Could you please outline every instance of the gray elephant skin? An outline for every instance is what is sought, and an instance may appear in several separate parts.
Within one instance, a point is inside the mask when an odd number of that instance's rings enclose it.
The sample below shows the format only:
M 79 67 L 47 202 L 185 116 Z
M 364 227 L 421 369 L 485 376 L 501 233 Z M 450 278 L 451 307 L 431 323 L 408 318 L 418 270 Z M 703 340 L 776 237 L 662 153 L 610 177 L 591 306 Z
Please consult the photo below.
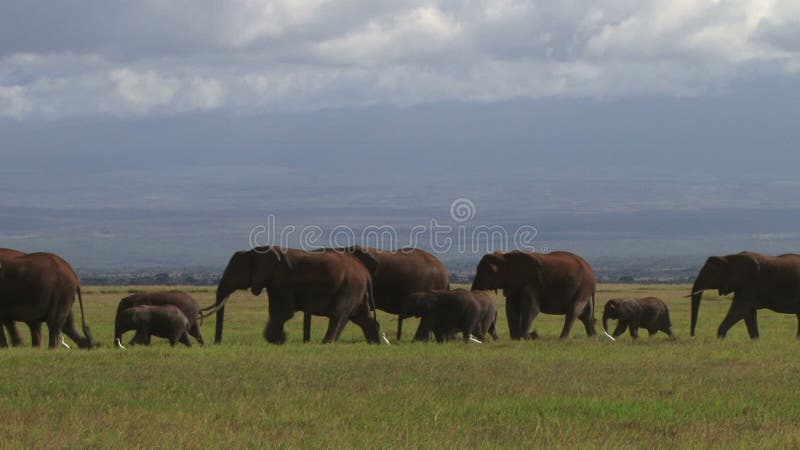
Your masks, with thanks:
M 182 291 L 175 290 L 167 291 L 134 294 L 124 298 L 118 303 L 117 314 L 122 310 L 135 306 L 144 305 L 152 305 L 156 306 L 165 305 L 172 305 L 180 309 L 189 322 L 188 334 L 194 337 L 202 347 L 204 340 L 201 332 L 199 316 L 200 312 L 200 307 L 196 300 L 190 295 Z
M 701 269 L 693 285 L 691 295 L 691 336 L 695 335 L 700 303 L 704 290 L 716 289 L 721 296 L 734 294 L 733 300 L 727 314 L 717 329 L 718 338 L 724 338 L 731 327 L 743 318 L 750 338 L 755 339 L 759 337 L 757 318 L 757 310 L 766 308 L 779 313 L 794 314 L 798 317 L 798 328 L 797 337 L 800 338 L 800 255 L 790 254 L 771 256 L 750 252 L 743 252 L 736 254 L 709 257 Z
M 88 326 L 86 325 L 79 279 L 72 267 L 62 257 L 49 253 L 33 253 L 10 256 L 7 251 L 0 261 L 0 322 L 10 331 L 12 342 L 19 343 L 20 339 L 13 324 L 14 321 L 24 322 L 30 327 L 33 346 L 41 346 L 41 322 L 46 323 L 49 332 L 48 347 L 52 349 L 58 346 L 62 332 L 81 348 L 93 348 L 95 344 Z M 83 336 L 75 327 L 72 309 L 76 294 L 80 304 Z M 8 343 L 4 333 L 0 332 L 0 347 L 7 347 Z
M 472 290 L 493 290 L 502 289 L 506 300 L 506 310 L 511 338 L 515 340 L 535 338 L 537 334 L 529 332 L 531 325 L 539 313 L 567 316 L 560 337 L 567 338 L 576 318 L 584 324 L 588 336 L 595 336 L 594 299 L 596 287 L 596 278 L 589 264 L 580 256 L 567 252 L 554 252 L 546 254 L 519 251 L 503 252 L 498 251 L 484 256 L 480 260 L 472 286 Z
M 231 258 L 218 285 L 215 304 L 203 309 L 203 317 L 216 313 L 215 343 L 221 343 L 224 320 L 225 303 L 231 294 L 237 290 L 248 289 L 256 296 L 266 289 L 269 301 L 268 305 L 269 317 L 264 333 L 265 339 L 271 343 L 281 344 L 287 340 L 283 325 L 298 311 L 312 315 L 329 317 L 329 324 L 323 343 L 335 343 L 349 320 L 361 327 L 367 342 L 380 343 L 380 328 L 375 315 L 372 282 L 370 271 L 375 269 L 376 261 L 371 261 L 369 267 L 355 256 L 329 249 L 309 251 L 271 247 L 259 247 L 251 250 L 236 252 Z
M 454 290 L 441 290 L 425 292 L 418 292 L 407 296 L 403 303 L 402 317 L 421 317 L 419 328 L 413 340 L 426 342 L 430 340 L 430 334 L 433 333 L 437 342 L 441 343 L 452 339 L 456 333 L 461 332 L 463 341 L 468 341 L 471 335 L 482 341 L 489 335 L 498 340 L 495 329 L 497 312 L 492 300 L 486 292 L 458 289 Z
M 188 337 L 189 321 L 179 307 L 169 304 L 161 305 L 139 305 L 117 310 L 115 321 L 115 343 L 119 348 L 124 348 L 121 343 L 122 335 L 126 332 L 132 330 L 136 331 L 132 344 L 150 345 L 152 336 L 167 339 L 173 348 L 179 341 L 190 348 L 192 344 Z
M 449 273 L 443 264 L 434 256 L 426 251 L 414 248 L 404 248 L 399 250 L 391 251 L 362 246 L 353 246 L 336 249 L 352 254 L 370 266 L 374 260 L 377 264 L 372 274 L 373 286 L 376 307 L 381 310 L 390 314 L 398 315 L 398 320 L 396 338 L 399 342 L 402 338 L 403 318 L 401 314 L 403 300 L 408 295 L 415 292 L 449 289 Z M 303 342 L 309 342 L 310 336 L 311 316 L 307 313 L 304 317 Z
M 653 297 L 635 299 L 610 299 L 605 305 L 602 320 L 604 330 L 608 335 L 608 319 L 614 319 L 618 320 L 617 326 L 612 334 L 615 338 L 623 334 L 627 328 L 633 340 L 638 338 L 638 329 L 642 328 L 647 330 L 651 337 L 659 331 L 663 332 L 673 339 L 674 335 L 671 328 L 672 326 L 667 305 L 660 299 Z

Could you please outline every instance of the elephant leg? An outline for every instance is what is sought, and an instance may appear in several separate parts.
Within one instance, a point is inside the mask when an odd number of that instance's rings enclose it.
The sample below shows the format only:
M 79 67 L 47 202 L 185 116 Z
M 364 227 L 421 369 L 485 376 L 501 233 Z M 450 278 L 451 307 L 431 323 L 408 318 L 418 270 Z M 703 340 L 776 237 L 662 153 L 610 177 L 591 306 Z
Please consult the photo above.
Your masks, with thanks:
M 518 340 L 521 338 L 520 331 L 520 303 L 518 298 L 508 297 L 505 306 L 507 316 L 507 320 L 509 328 L 509 333 L 512 340 Z
M 590 303 L 588 303 L 579 317 L 579 318 L 584 325 L 588 337 L 593 337 L 597 335 L 595 327 L 595 319 L 592 314 L 593 313 L 592 308 Z
M 189 338 L 189 334 L 185 331 L 180 335 L 179 342 L 190 348 L 192 347 L 192 344 Z
M 433 332 L 435 338 L 437 343 L 444 343 L 447 339 L 447 335 L 445 331 L 439 328 L 435 328 Z
M 522 301 L 520 305 L 520 323 L 519 336 L 523 339 L 530 339 L 531 335 L 528 330 L 530 329 L 534 320 L 539 315 L 540 310 L 538 302 L 535 298 L 530 301 Z
M 132 345 L 147 345 L 147 337 L 141 329 L 137 329 L 136 333 L 135 334 L 131 340 L 129 344 Z
M 562 331 L 560 335 L 560 339 L 564 339 L 568 337 L 570 333 L 572 327 L 576 319 L 576 315 L 572 312 L 566 314 L 564 325 Z
M 620 336 L 625 332 L 628 327 L 627 323 L 623 320 L 619 320 L 615 329 L 612 334 L 612 336 L 616 338 Z
M 9 338 L 13 347 L 18 347 L 22 345 L 22 340 L 18 330 L 14 321 L 8 321 L 4 324 L 9 334 Z
M 629 333 L 632 339 L 638 339 L 638 329 L 639 327 L 634 325 L 630 325 L 629 328 Z
M 380 344 L 380 324 L 371 316 L 368 308 L 362 308 L 362 310 L 355 316 L 350 319 L 354 323 L 361 328 L 364 335 L 368 343 Z
M 723 320 L 718 329 L 717 336 L 719 338 L 724 338 L 731 327 L 741 320 L 745 318 L 752 308 L 745 302 L 737 302 L 735 297 L 734 300 L 726 316 Z
M 462 325 L 461 329 L 463 341 L 467 344 L 470 340 L 470 336 L 478 332 L 478 317 L 476 316 L 472 318 L 467 318 Z M 484 340 L 483 333 L 480 333 L 481 336 L 478 339 L 482 341 Z
M 797 330 L 796 338 L 799 339 L 800 339 L 800 313 L 796 314 L 796 315 L 798 323 Z
M 402 337 L 402 333 L 403 319 L 402 317 L 398 317 L 397 328 L 396 338 L 397 342 L 400 342 Z M 798 331 L 799 335 L 800 337 L 800 331 Z M 800 321 L 800 314 L 799 316 L 798 315 Z M 800 330 L 800 326 L 799 324 L 799 328 Z
M 665 328 L 660 331 L 662 331 L 668 335 L 670 340 L 675 340 L 676 338 L 670 326 Z
M 32 347 L 40 348 L 42 344 L 42 322 L 38 321 L 26 322 L 31 336 L 31 341 Z
M 413 341 L 416 342 L 430 342 L 430 337 L 431 331 L 432 319 L 429 315 L 421 318 L 416 332 Z
M 744 319 L 748 333 L 751 339 L 759 339 L 759 333 L 757 319 L 757 311 L 754 307 L 752 310 L 748 312 Z
M 648 337 L 652 338 L 657 332 L 659 330 L 653 329 L 648 329 Z
M 303 316 L 303 342 L 306 343 L 310 341 L 312 314 L 305 312 Z
M 576 299 L 575 299 L 571 310 L 566 315 L 564 326 L 560 335 L 560 339 L 564 339 L 568 337 L 571 331 L 571 329 L 576 319 L 581 315 L 582 315 L 586 306 L 584 303 L 583 307 L 579 307 L 580 302 Z
M 48 349 L 54 349 L 58 347 L 60 343 L 59 341 L 60 331 L 60 326 L 56 323 L 52 321 L 48 321 L 47 326 L 48 324 L 48 334 L 49 332 L 48 340 Z
M 322 342 L 323 344 L 332 343 L 336 342 L 348 319 L 347 319 L 341 314 L 334 314 L 329 319 L 328 328 L 325 336 Z
M 8 342 L 5 333 L 4 327 L 0 327 L 0 348 L 7 348 L 8 346 Z
M 200 326 L 198 322 L 196 322 L 188 329 L 188 334 L 196 339 L 201 346 L 204 346 L 204 339 L 201 332 Z
M 64 324 L 61 331 L 81 348 L 87 348 L 91 347 L 91 343 L 88 337 L 85 337 L 80 334 L 75 327 L 74 322 L 74 315 L 70 312 L 67 316 Z

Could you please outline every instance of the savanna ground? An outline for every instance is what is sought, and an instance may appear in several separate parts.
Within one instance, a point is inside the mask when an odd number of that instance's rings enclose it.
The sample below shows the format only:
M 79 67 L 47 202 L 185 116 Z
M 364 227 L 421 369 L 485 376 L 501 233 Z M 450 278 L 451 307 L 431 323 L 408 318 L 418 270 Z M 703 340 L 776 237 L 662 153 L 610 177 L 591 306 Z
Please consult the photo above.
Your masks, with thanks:
M 760 311 L 761 341 L 750 342 L 743 323 L 736 324 L 725 341 L 715 339 L 715 330 L 731 302 L 707 292 L 701 308 L 698 337 L 689 338 L 688 286 L 601 285 L 598 294 L 598 329 L 602 305 L 610 297 L 656 295 L 668 301 L 678 341 L 668 341 L 664 335 L 632 342 L 627 335 L 615 343 L 603 337 L 587 339 L 579 322 L 568 340 L 557 340 L 563 317 L 540 315 L 535 324 L 542 338 L 532 342 L 509 342 L 504 317 L 500 316 L 501 341 L 482 344 L 434 344 L 366 345 L 358 328 L 350 323 L 338 345 L 302 344 L 300 315 L 288 323 L 289 342 L 281 347 L 267 344 L 261 336 L 266 317 L 266 300 L 240 291 L 229 300 L 223 345 L 173 349 L 160 340 L 149 348 L 134 347 L 124 351 L 112 347 L 114 311 L 117 301 L 132 290 L 128 287 L 84 287 L 88 321 L 103 347 L 96 350 L 7 349 L 0 351 L 0 448 L 518 448 L 640 448 L 663 447 L 698 448 L 768 448 L 800 446 L 800 393 L 797 382 L 799 343 L 795 339 L 796 317 Z M 186 288 L 203 306 L 213 302 L 214 288 Z M 319 342 L 325 330 L 326 320 L 314 318 L 313 340 Z M 382 329 L 393 336 L 397 321 L 381 316 Z M 207 320 L 203 328 L 206 339 L 213 342 L 214 320 Z M 406 341 L 412 336 L 416 320 L 404 325 Z M 504 299 L 496 297 L 501 313 Z

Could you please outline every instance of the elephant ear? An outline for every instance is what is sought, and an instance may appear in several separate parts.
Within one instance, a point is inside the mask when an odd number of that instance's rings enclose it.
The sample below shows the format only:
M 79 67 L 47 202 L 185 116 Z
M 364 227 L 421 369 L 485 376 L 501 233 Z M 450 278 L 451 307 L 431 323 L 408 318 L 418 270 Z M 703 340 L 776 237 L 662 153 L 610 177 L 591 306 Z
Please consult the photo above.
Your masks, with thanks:
M 253 295 L 258 296 L 266 286 L 271 278 L 273 272 L 281 262 L 285 262 L 291 270 L 291 264 L 283 251 L 275 247 L 269 246 L 258 247 L 249 252 L 250 262 L 250 290 Z
M 617 300 L 615 299 L 611 299 L 606 302 L 604 309 L 607 310 L 614 311 L 619 309 L 619 305 Z
M 290 271 L 293 270 L 293 264 L 287 253 L 282 247 L 273 246 L 269 248 L 275 255 L 278 262 L 283 262 Z
M 346 252 L 351 254 L 359 260 L 367 269 L 370 274 L 374 275 L 379 265 L 379 261 L 364 248 L 359 246 L 352 246 L 346 248 Z
M 540 258 L 537 254 L 525 252 L 513 252 L 515 255 L 515 261 L 518 261 L 523 271 L 528 285 L 531 281 L 535 281 L 539 287 L 544 284 L 544 278 L 543 274 L 544 266 Z
M 756 258 L 751 254 L 747 253 L 741 253 L 727 256 L 727 267 L 726 286 L 720 290 L 720 295 L 726 295 L 738 289 L 745 289 L 757 282 L 760 274 L 760 264 Z
M 485 261 L 486 266 L 493 274 L 497 274 L 501 272 L 505 269 L 506 261 L 507 263 L 505 254 L 500 251 L 496 251 L 492 253 L 486 254 L 483 258 L 484 263 Z

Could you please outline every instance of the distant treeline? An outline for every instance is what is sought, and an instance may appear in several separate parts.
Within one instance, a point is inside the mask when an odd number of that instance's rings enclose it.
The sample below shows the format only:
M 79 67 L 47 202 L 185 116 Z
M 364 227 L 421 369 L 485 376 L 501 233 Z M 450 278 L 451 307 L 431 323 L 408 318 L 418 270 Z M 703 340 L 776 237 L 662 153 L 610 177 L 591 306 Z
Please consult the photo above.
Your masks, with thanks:
M 78 269 L 83 285 L 103 286 L 122 285 L 126 286 L 149 285 L 193 285 L 202 286 L 217 285 L 222 275 L 222 270 L 194 271 L 190 272 L 177 270 L 155 272 L 151 270 L 112 272 L 82 271 Z M 649 268 L 641 270 L 626 268 L 596 266 L 594 270 L 600 283 L 662 283 L 666 284 L 691 283 L 696 275 L 698 268 L 667 268 L 659 269 Z M 450 277 L 451 281 L 456 284 L 470 284 L 474 275 L 474 269 L 459 268 L 451 270 Z

